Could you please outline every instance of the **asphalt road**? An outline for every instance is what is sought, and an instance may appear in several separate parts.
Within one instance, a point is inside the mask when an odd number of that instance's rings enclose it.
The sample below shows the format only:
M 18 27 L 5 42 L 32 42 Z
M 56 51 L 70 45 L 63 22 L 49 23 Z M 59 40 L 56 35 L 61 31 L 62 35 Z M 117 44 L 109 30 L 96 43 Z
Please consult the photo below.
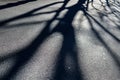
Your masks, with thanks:
M 120 4 L 119 0 L 110 1 L 104 0 L 100 1 L 98 0 L 91 2 L 87 5 L 82 5 L 81 1 L 75 0 L 0 0 L 0 80 L 120 80 Z

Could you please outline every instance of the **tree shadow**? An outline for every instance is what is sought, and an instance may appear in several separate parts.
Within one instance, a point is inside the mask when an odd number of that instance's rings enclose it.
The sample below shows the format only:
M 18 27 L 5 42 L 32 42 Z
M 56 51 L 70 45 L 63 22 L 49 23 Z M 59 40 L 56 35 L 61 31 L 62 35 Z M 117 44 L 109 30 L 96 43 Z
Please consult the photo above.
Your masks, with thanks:
M 29 2 L 38 1 L 36 0 L 21 0 L 23 1 L 19 1 L 14 3 L 9 3 L 4 5 L 0 5 L 0 10 L 13 7 L 17 6 L 28 3 Z
M 69 0 L 65 0 L 61 2 L 57 2 L 53 3 L 37 8 L 26 13 L 6 20 L 0 22 L 0 25 L 3 26 L 8 23 L 14 21 L 25 18 L 30 17 L 37 16 L 35 15 L 40 15 L 41 13 L 34 14 L 33 13 L 37 11 L 45 8 L 59 3 L 63 3 L 63 5 L 57 10 L 52 12 L 56 12 L 56 13 L 52 19 L 48 21 L 47 22 L 44 28 L 40 34 L 25 48 L 15 53 L 10 53 L 11 55 L 4 56 L 4 57 L 0 59 L 0 63 L 1 62 L 10 58 L 15 58 L 16 60 L 16 61 L 13 67 L 1 78 L 0 79 L 3 80 L 9 80 L 15 77 L 16 74 L 21 70 L 22 66 L 24 66 L 35 54 L 38 48 L 40 48 L 42 43 L 52 34 L 53 34 L 56 32 L 58 32 L 62 34 L 63 38 L 62 46 L 58 55 L 56 62 L 55 68 L 55 72 L 53 75 L 53 80 L 84 80 L 84 76 L 82 73 L 82 72 L 78 58 L 77 45 L 75 35 L 75 31 L 73 26 L 72 25 L 73 18 L 75 17 L 78 11 L 83 11 L 88 20 L 91 25 L 91 29 L 94 33 L 98 39 L 110 53 L 111 57 L 113 57 L 113 58 L 118 66 L 120 66 L 119 59 L 117 55 L 115 55 L 115 54 L 105 42 L 96 30 L 92 27 L 93 25 L 90 19 L 91 18 L 96 23 L 106 32 L 111 36 L 117 41 L 119 42 L 120 40 L 114 35 L 105 28 L 104 27 L 104 26 L 99 23 L 99 22 L 86 12 L 86 6 L 85 8 L 83 4 L 87 1 L 85 0 L 80 0 L 74 5 L 67 8 L 66 7 L 67 3 L 68 5 Z M 57 20 L 58 17 L 63 10 L 64 10 L 66 9 L 68 10 L 64 16 L 64 17 L 60 19 L 58 24 L 51 30 L 50 31 L 50 26 L 53 21 Z M 38 24 L 41 22 L 38 22 L 34 23 L 30 23 L 31 25 L 34 24 Z M 73 62 L 70 62 L 66 59 L 68 59 L 68 57 Z M 49 13 L 48 12 L 44 12 L 46 13 L 42 13 L 43 14 Z M 28 24 L 26 23 L 22 25 L 24 25 Z M 68 62 L 68 63 L 66 62 L 67 60 Z M 21 25 L 23 24 L 19 24 Z
M 110 21 L 107 23 L 106 21 L 106 24 L 113 23 L 118 30 L 120 30 L 120 23 L 119 25 L 120 21 L 120 16 L 119 18 L 120 15 L 119 6 L 116 2 L 115 4 L 116 0 L 113 1 L 115 2 L 108 1 L 110 0 L 105 0 L 106 2 L 106 3 L 101 0 L 98 1 L 101 3 L 101 7 L 103 7 L 103 11 L 99 9 L 95 8 L 94 4 L 92 7 L 95 9 L 96 9 L 98 17 L 102 22 L 104 22 L 104 18 Z M 104 25 L 101 25 L 100 22 L 95 20 L 96 22 L 97 23 L 102 26 L 100 27 L 103 28 L 104 32 L 105 31 L 110 35 L 118 42 L 120 42 L 120 39 L 118 38 L 111 32 L 106 28 L 105 29 Z M 93 2 L 92 3 L 93 5 Z
M 73 18 L 75 17 L 78 11 L 85 11 L 86 9 L 83 5 L 85 2 L 85 0 L 83 2 L 79 0 L 76 4 L 68 8 L 67 7 L 68 11 L 65 15 L 64 18 L 61 19 L 59 23 L 53 30 L 53 32 L 58 32 L 62 34 L 63 36 L 63 40 L 62 47 L 58 56 L 58 59 L 57 60 L 55 69 L 56 69 L 54 74 L 53 76 L 53 80 L 84 80 L 84 75 L 82 73 L 82 69 L 81 71 L 80 64 L 78 58 L 77 45 L 75 37 L 75 31 L 73 26 L 72 25 Z M 70 59 L 70 60 L 66 58 L 69 57 Z M 67 60 L 68 62 L 68 63 L 66 62 Z
M 1 58 L 0 57 L 0 62 L 2 62 L 10 58 L 15 58 L 16 59 L 15 63 L 11 69 L 3 76 L 0 78 L 2 80 L 9 80 L 15 77 L 15 76 L 19 71 L 20 69 L 21 71 L 21 67 L 25 65 L 26 63 L 27 65 L 27 63 L 33 56 L 34 54 L 35 56 L 36 51 L 44 41 L 50 34 L 49 28 L 52 21 L 53 21 L 57 18 L 55 17 L 58 16 L 59 12 L 63 10 L 60 8 L 59 11 L 53 19 L 49 21 L 48 22 L 42 32 L 40 33 L 39 34 L 28 46 L 23 49 L 19 51 L 14 53 L 15 52 L 11 53 L 10 54 L 10 55 L 5 56 Z M 39 8 L 33 10 L 30 12 L 33 12 L 40 9 L 42 8 L 37 9 Z M 48 5 L 45 6 L 41 8 L 49 7 L 48 6 Z M 23 14 L 22 17 L 20 16 L 19 18 L 21 18 L 25 16 Z M 13 20 L 16 19 L 18 18 L 14 18 Z M 27 13 L 26 14 L 27 16 Z
M 58 1 L 60 2 L 56 2 L 48 4 L 38 8 L 32 10 L 25 13 L 11 18 L 4 20 L 0 21 L 0 26 L 3 27 L 5 26 L 3 25 L 5 25 L 10 22 L 11 22 L 22 19 L 29 17 L 34 17 L 32 16 L 41 15 L 38 13 L 34 14 L 36 11 L 49 7 L 56 4 L 63 3 L 63 1 Z
M 105 2 L 103 2 L 102 0 L 99 0 L 101 4 L 101 7 L 103 7 L 104 8 L 104 11 L 109 11 L 107 13 L 105 13 L 98 9 L 93 6 L 95 10 L 96 9 L 98 13 L 100 19 L 102 18 L 103 19 L 103 17 L 107 17 L 108 20 L 110 20 L 111 22 L 114 23 L 118 30 L 119 29 L 120 30 L 120 24 L 119 23 L 120 23 L 120 21 L 119 22 L 112 19 L 108 17 L 111 17 L 111 16 L 108 15 L 112 15 L 112 17 L 116 18 L 117 19 L 120 20 L 120 17 L 119 16 L 120 16 L 120 11 L 119 11 L 119 8 L 120 6 L 119 6 L 119 3 L 117 4 L 117 1 L 115 0 L 114 1 L 105 0 Z M 118 1 L 118 2 L 120 2 Z M 105 3 L 105 2 L 107 2 Z
M 51 31 L 50 30 L 50 26 L 52 22 L 56 20 L 60 13 L 60 12 L 64 10 L 66 6 L 69 1 L 70 0 L 65 0 L 63 5 L 57 10 L 55 15 L 52 19 L 48 21 L 46 25 L 40 34 L 25 48 L 21 50 L 16 53 L 10 53 L 11 55 L 4 56 L 4 57 L 0 59 L 0 63 L 1 62 L 10 58 L 15 58 L 16 60 L 16 61 L 13 67 L 2 77 L 0 79 L 5 80 L 9 80 L 15 77 L 16 74 L 21 70 L 22 66 L 24 66 L 33 56 L 34 54 L 35 56 L 36 51 L 45 40 L 49 36 L 54 33 L 57 32 L 61 33 L 63 36 L 63 40 L 62 47 L 59 54 L 57 62 L 55 69 L 56 71 L 54 75 L 53 79 L 58 80 L 62 79 L 65 80 L 65 76 L 64 78 L 62 77 L 66 75 L 68 79 L 81 80 L 83 80 L 83 77 L 82 72 L 79 65 L 80 65 L 78 61 L 78 57 L 76 41 L 75 37 L 74 26 L 73 28 L 72 23 L 73 19 L 78 11 L 81 10 L 81 11 L 85 9 L 86 8 L 82 5 L 86 2 L 84 0 L 81 2 L 82 1 L 78 1 L 78 3 L 68 8 L 67 7 L 68 11 L 65 15 L 59 22 L 55 28 Z M 29 12 L 13 18 L 3 21 L 4 23 L 5 24 L 9 22 L 24 18 L 32 16 L 34 12 L 39 10 L 50 6 L 56 4 L 60 2 L 56 2 L 51 4 L 43 6 L 44 7 L 37 8 Z M 65 71 L 67 70 L 64 70 L 66 66 L 65 61 L 67 56 L 71 56 L 70 57 L 73 62 L 71 63 L 75 65 L 74 66 L 73 69 L 68 70 L 68 72 Z
M 11 70 L 8 71 L 7 74 L 6 74 L 0 79 L 5 80 L 9 80 L 14 77 L 16 73 L 20 70 L 20 68 L 24 65 L 31 59 L 34 54 L 35 56 L 35 53 L 38 48 L 39 46 L 40 48 L 41 43 L 50 35 L 49 28 L 52 21 L 54 21 L 59 14 L 64 8 L 68 1 L 65 1 L 64 5 L 61 7 L 53 18 L 53 19 L 50 20 L 46 25 L 42 32 L 32 41 L 30 45 L 29 45 L 25 48 L 20 51 L 19 51 L 16 53 L 10 53 L 13 55 L 3 56 L 5 57 L 1 58 L 1 61 L 0 62 L 1 62 L 9 58 L 16 58 L 16 61 L 14 65 L 11 69 Z M 31 13 L 40 9 L 41 8 L 37 9 L 39 8 L 35 9 L 29 12 L 30 13 L 14 18 L 13 18 L 10 20 L 7 21 L 17 20 L 16 19 L 25 17 L 27 15 L 27 16 Z M 49 6 L 47 5 L 48 6 L 43 6 L 45 7 Z
M 100 34 L 93 26 L 94 26 L 92 22 L 93 21 L 99 25 L 98 27 L 101 27 L 106 33 L 111 34 L 113 34 L 108 32 L 109 31 L 104 30 L 103 26 L 104 27 L 103 25 L 98 22 L 100 21 L 98 21 L 92 16 L 88 13 L 85 12 L 85 15 L 91 27 L 92 32 L 93 32 L 97 39 L 98 40 L 102 43 L 103 47 L 105 47 L 105 48 L 108 52 L 111 57 L 115 62 L 115 63 L 119 70 L 120 72 L 120 58 L 118 54 L 117 56 L 117 53 L 112 50 L 110 46 L 108 46 L 108 45 L 105 41 Z M 114 38 L 115 40 L 114 36 L 110 35 Z

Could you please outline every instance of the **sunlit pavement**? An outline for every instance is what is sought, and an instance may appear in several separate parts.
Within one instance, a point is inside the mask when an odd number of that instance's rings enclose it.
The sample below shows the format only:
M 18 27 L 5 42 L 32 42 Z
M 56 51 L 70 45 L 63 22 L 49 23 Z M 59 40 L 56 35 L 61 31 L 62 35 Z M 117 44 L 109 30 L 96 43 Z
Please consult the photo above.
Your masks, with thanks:
M 0 0 L 0 80 L 120 80 L 120 2 L 116 0 L 107 2 L 107 0 L 97 0 L 89 2 L 88 11 L 85 4 L 83 7 L 77 0 L 22 0 Z

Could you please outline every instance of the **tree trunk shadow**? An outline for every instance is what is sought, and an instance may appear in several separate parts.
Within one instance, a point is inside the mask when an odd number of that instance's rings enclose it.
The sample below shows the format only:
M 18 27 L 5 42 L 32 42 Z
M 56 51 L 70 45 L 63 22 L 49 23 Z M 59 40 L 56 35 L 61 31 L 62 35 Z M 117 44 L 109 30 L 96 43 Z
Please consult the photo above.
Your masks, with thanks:
M 85 11 L 85 7 L 83 5 L 85 1 L 82 2 L 79 0 L 78 3 L 68 8 L 68 12 L 65 14 L 64 18 L 61 19 L 59 23 L 53 30 L 53 32 L 58 32 L 62 34 L 63 36 L 63 40 L 62 47 L 59 53 L 58 58 L 56 63 L 55 72 L 53 76 L 53 80 L 84 80 L 84 77 L 82 73 L 82 70 L 81 70 L 78 58 L 77 46 L 76 41 L 74 27 L 72 25 L 73 18 L 75 17 L 78 11 Z

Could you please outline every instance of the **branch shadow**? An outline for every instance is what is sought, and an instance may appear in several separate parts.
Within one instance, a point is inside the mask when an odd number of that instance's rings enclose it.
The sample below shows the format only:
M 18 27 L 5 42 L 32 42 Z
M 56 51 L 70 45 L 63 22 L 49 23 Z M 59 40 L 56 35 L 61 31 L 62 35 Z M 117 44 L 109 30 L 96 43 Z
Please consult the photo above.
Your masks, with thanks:
M 119 1 L 117 2 L 116 0 L 113 1 L 105 0 L 105 2 L 102 1 L 101 0 L 99 0 L 101 4 L 101 7 L 103 7 L 104 11 L 109 11 L 107 13 L 104 13 L 100 10 L 99 9 L 95 8 L 95 6 L 93 5 L 93 8 L 97 10 L 100 19 L 102 19 L 103 17 L 107 17 L 111 22 L 114 23 L 117 28 L 118 29 L 120 30 L 120 24 L 119 23 L 120 23 L 120 21 L 119 22 L 115 21 L 110 18 L 109 18 L 110 16 L 109 15 L 112 15 L 112 17 L 114 16 L 114 18 L 115 18 L 117 19 L 120 20 L 120 17 L 119 16 L 120 16 L 120 11 L 119 10 L 120 5 L 119 5 Z M 106 3 L 105 3 L 106 2 Z
M 72 21 L 76 13 L 80 10 L 83 12 L 84 12 L 84 14 L 87 18 L 90 24 L 91 28 L 91 29 L 97 38 L 103 45 L 109 53 L 109 54 L 113 60 L 114 60 L 116 64 L 120 71 L 120 59 L 118 55 L 114 52 L 102 38 L 95 28 L 94 28 L 92 23 L 91 20 L 91 19 L 103 29 L 101 30 L 103 30 L 108 34 L 115 40 L 118 42 L 120 42 L 120 39 L 115 36 L 115 35 L 105 28 L 105 26 L 103 25 L 93 17 L 89 14 L 87 13 L 85 8 L 80 2 L 79 0 L 78 3 L 73 6 L 72 5 L 69 9 L 68 7 L 68 11 L 64 17 L 61 21 L 63 21 L 52 31 L 54 32 L 58 32 L 58 31 L 62 34 L 64 38 L 63 42 L 62 47 L 58 56 L 58 59 L 56 63 L 56 69 L 55 74 L 53 80 L 84 80 L 84 74 L 83 76 L 82 71 L 79 65 L 80 65 L 78 61 L 77 54 L 78 56 L 77 49 L 77 44 L 76 44 L 74 28 L 73 27 L 70 23 L 72 23 Z M 66 67 L 67 65 L 65 61 L 67 56 L 69 55 L 72 60 L 73 60 L 74 66 L 72 64 L 72 68 L 71 66 Z M 107 1 L 107 5 L 109 5 L 108 3 Z M 69 24 L 66 24 L 67 23 Z
M 28 61 L 35 55 L 36 51 L 44 41 L 50 34 L 49 29 L 51 22 L 55 20 L 56 18 L 57 15 L 58 17 L 59 12 L 63 10 L 60 8 L 59 11 L 54 18 L 50 21 L 49 20 L 42 32 L 40 33 L 39 34 L 27 47 L 19 51 L 14 53 L 15 52 L 11 53 L 10 54 L 10 55 L 5 56 L 1 58 L 0 57 L 0 62 L 2 62 L 10 58 L 15 58 L 16 60 L 14 65 L 5 75 L 0 78 L 2 80 L 9 80 L 15 77 L 15 76 L 21 69 L 23 65 L 24 67 L 25 63 L 26 65 Z M 34 10 L 31 10 L 33 11 L 31 12 L 36 11 L 36 9 Z M 43 7 L 48 7 L 48 5 L 47 5 Z M 23 18 L 21 16 L 19 18 Z M 40 9 L 37 9 L 37 11 L 38 10 Z M 17 18 L 13 18 L 16 19 L 17 19 Z M 23 14 L 22 16 L 24 16 Z
M 103 30 L 109 34 L 109 32 L 105 30 L 104 30 L 103 26 L 104 27 L 103 25 L 98 22 L 100 21 L 98 21 L 92 16 L 88 13 L 85 13 L 85 15 L 91 27 L 92 32 L 93 32 L 96 37 L 102 44 L 108 52 L 111 57 L 115 62 L 115 63 L 119 70 L 120 72 L 120 58 L 118 54 L 117 56 L 117 53 L 112 50 L 110 46 L 108 46 L 108 45 L 105 41 L 100 34 L 93 26 L 94 26 L 92 22 L 93 21 L 99 25 L 100 28 L 101 26 Z M 113 35 L 112 37 L 114 38 Z
M 38 1 L 36 0 L 22 0 L 24 1 L 20 1 L 13 3 L 9 3 L 4 5 L 0 5 L 0 10 L 13 7 L 17 6 L 28 3 L 29 2 Z
M 106 7 L 108 7 L 110 11 L 111 12 L 105 13 L 103 12 L 97 9 L 96 8 L 99 18 L 103 21 L 104 21 L 103 17 L 105 17 L 110 21 L 113 23 L 114 23 L 115 27 L 117 27 L 117 29 L 120 29 L 120 25 L 119 23 L 118 25 L 116 20 L 116 23 L 113 19 L 109 18 L 109 15 L 114 15 L 116 19 L 118 19 L 119 20 L 118 24 L 120 21 L 120 19 L 118 15 L 117 16 L 116 11 L 119 15 L 120 12 L 116 9 L 112 8 L 108 0 L 106 0 L 106 6 L 103 6 L 103 2 L 100 0 L 98 0 L 102 3 L 101 4 L 105 11 L 107 11 Z M 98 21 L 90 15 L 88 16 L 91 16 L 95 23 L 96 23 L 106 32 L 118 42 L 120 43 L 120 39 L 111 32 L 103 25 L 99 22 L 101 21 Z M 114 5 L 114 7 L 115 7 L 115 6 Z M 94 7 L 93 6 L 93 8 L 94 8 Z M 84 11 L 84 13 L 85 13 L 85 12 Z M 113 18 L 114 18 L 114 17 L 113 16 Z
M 83 80 L 83 77 L 82 72 L 79 65 L 80 65 L 78 61 L 78 57 L 77 48 L 76 42 L 74 29 L 71 23 L 72 23 L 73 19 L 78 11 L 81 10 L 81 11 L 85 9 L 86 8 L 82 5 L 85 3 L 85 0 L 81 1 L 78 1 L 78 3 L 68 8 L 68 11 L 65 16 L 61 19 L 56 27 L 51 31 L 50 30 L 50 26 L 53 21 L 56 20 L 60 13 L 60 12 L 64 10 L 69 1 L 70 0 L 66 0 L 62 3 L 64 3 L 56 12 L 55 16 L 49 21 L 46 24 L 46 25 L 42 31 L 27 47 L 15 53 L 10 53 L 11 55 L 4 56 L 4 57 L 0 59 L 0 63 L 1 62 L 10 58 L 15 58 L 16 60 L 15 64 L 14 65 L 4 76 L 0 78 L 2 80 L 9 80 L 15 77 L 17 73 L 21 70 L 22 66 L 24 66 L 35 54 L 37 50 L 47 37 L 56 32 L 58 32 L 62 34 L 64 39 L 62 45 L 62 47 L 59 54 L 57 62 L 55 69 L 56 71 L 54 75 L 53 79 L 58 80 L 62 79 L 64 80 L 66 79 L 62 76 L 66 75 L 69 80 L 71 79 L 78 80 Z M 4 21 L 2 25 L 7 23 L 13 21 L 24 18 L 32 16 L 34 12 L 39 10 L 61 2 L 56 2 L 51 4 L 43 6 L 44 7 L 37 8 L 31 11 L 21 15 L 15 17 Z M 72 60 L 74 65 L 73 70 L 72 68 L 70 72 L 69 69 L 67 73 L 65 70 L 64 70 L 66 66 L 65 64 L 65 60 L 68 55 L 70 56 L 71 60 Z
M 5 26 L 3 25 L 5 25 L 10 22 L 11 22 L 22 19 L 29 17 L 34 17 L 32 16 L 41 15 L 37 13 L 38 14 L 34 14 L 35 12 L 40 10 L 51 6 L 56 4 L 63 3 L 63 1 L 58 1 L 60 2 L 56 2 L 48 4 L 38 8 L 32 10 L 25 13 L 11 18 L 4 20 L 0 21 L 0 26 L 3 27 Z
M 3 26 L 8 23 L 12 21 L 13 21 L 29 17 L 34 17 L 32 16 L 40 15 L 41 13 L 35 14 L 32 14 L 37 11 L 45 8 L 59 3 L 63 3 L 63 5 L 56 11 L 51 11 L 56 13 L 52 19 L 48 21 L 47 22 L 44 28 L 40 34 L 25 48 L 21 50 L 16 53 L 10 53 L 13 55 L 7 55 L 0 59 L 0 63 L 1 62 L 10 58 L 15 58 L 16 60 L 16 61 L 13 67 L 1 78 L 0 79 L 3 80 L 9 80 L 15 77 L 16 74 L 21 70 L 22 66 L 24 66 L 35 54 L 37 50 L 41 45 L 50 35 L 56 33 L 54 32 L 58 32 L 62 34 L 63 38 L 62 46 L 58 55 L 58 60 L 57 58 L 55 68 L 55 72 L 53 75 L 53 80 L 84 80 L 84 76 L 82 73 L 82 72 L 78 58 L 78 54 L 77 49 L 78 51 L 75 35 L 75 31 L 73 26 L 72 25 L 73 18 L 74 18 L 78 11 L 83 11 L 88 20 L 91 26 L 91 29 L 94 33 L 98 39 L 103 45 L 110 53 L 111 57 L 113 57 L 113 58 L 118 66 L 120 67 L 120 64 L 118 56 L 117 56 L 105 42 L 96 30 L 92 27 L 93 25 L 90 19 L 91 18 L 96 23 L 106 32 L 111 36 L 117 41 L 120 42 L 120 40 L 114 35 L 110 32 L 102 25 L 99 22 L 86 12 L 86 6 L 85 8 L 83 4 L 87 1 L 85 0 L 80 0 L 74 5 L 67 8 L 68 12 L 65 14 L 63 18 L 59 20 L 59 22 L 51 32 L 50 30 L 50 26 L 53 21 L 55 21 L 62 11 L 66 9 L 66 5 L 68 4 L 69 0 L 64 0 L 64 1 L 52 3 L 35 9 L 28 12 L 24 14 L 8 19 L 0 22 L 0 26 Z M 68 57 L 69 57 L 72 62 L 66 62 Z M 39 24 L 40 22 L 29 23 L 31 24 L 29 25 L 35 24 Z M 17 24 L 20 25 L 26 25 L 27 23 L 23 24 Z M 49 12 L 45 12 L 41 14 L 45 14 Z M 13 25 L 13 27 L 15 26 L 17 25 Z
M 58 12 L 53 19 L 49 22 L 48 23 L 41 33 L 40 33 L 39 37 L 38 35 L 37 37 L 29 46 L 22 50 L 17 53 L 15 53 L 12 55 L 7 56 L 6 58 L 4 57 L 5 58 L 0 61 L 2 61 L 11 57 L 15 57 L 17 59 L 14 65 L 10 71 L 4 76 L 0 79 L 4 80 L 8 80 L 15 76 L 15 74 L 19 71 L 21 67 L 29 61 L 34 54 L 38 47 L 39 45 L 40 47 L 40 45 L 45 39 L 46 38 L 50 35 L 49 31 L 49 27 L 52 21 L 56 20 L 54 19 L 60 14 L 58 13 L 62 11 L 67 3 L 69 1 L 65 2 L 66 4 L 64 4 L 62 8 L 59 9 L 61 10 L 58 10 Z M 17 55 L 14 55 L 15 54 Z

